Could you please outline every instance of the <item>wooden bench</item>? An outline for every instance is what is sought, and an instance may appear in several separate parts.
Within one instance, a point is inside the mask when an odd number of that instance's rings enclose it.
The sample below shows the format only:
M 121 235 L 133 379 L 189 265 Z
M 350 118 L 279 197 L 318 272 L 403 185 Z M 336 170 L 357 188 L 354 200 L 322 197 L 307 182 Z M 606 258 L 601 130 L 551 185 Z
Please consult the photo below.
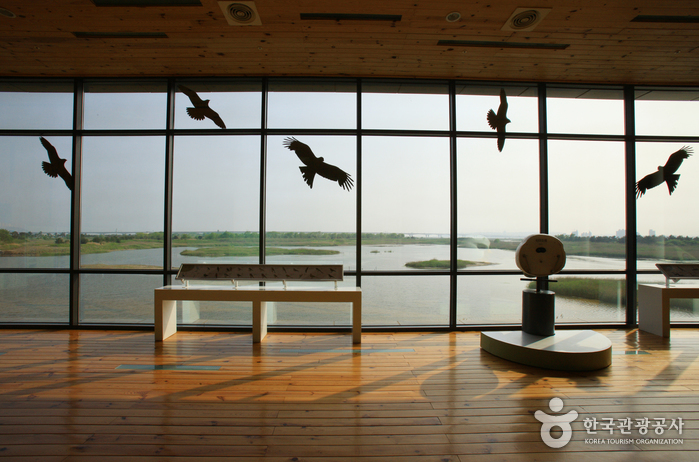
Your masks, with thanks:
M 253 343 L 260 343 L 267 333 L 267 302 L 344 302 L 352 304 L 352 335 L 353 343 L 361 343 L 361 287 L 338 287 L 337 282 L 343 280 L 343 265 L 225 264 L 182 264 L 175 279 L 183 281 L 183 285 L 178 286 L 172 285 L 154 289 L 155 341 L 163 341 L 177 332 L 177 301 L 251 301 L 253 313 L 252 320 Z M 286 282 L 291 280 L 311 282 L 331 281 L 335 282 L 335 287 L 288 287 Z M 264 282 L 279 281 L 283 283 L 283 287 L 260 286 L 239 286 L 238 281 L 260 281 Z M 190 284 L 190 281 L 230 281 L 231 285 L 206 285 Z
M 638 317 L 639 329 L 657 335 L 668 338 L 670 337 L 670 298 L 699 298 L 699 287 L 680 286 L 670 287 L 670 281 L 676 282 L 682 279 L 699 279 L 699 264 L 656 264 L 667 280 L 665 285 L 657 284 L 638 284 Z

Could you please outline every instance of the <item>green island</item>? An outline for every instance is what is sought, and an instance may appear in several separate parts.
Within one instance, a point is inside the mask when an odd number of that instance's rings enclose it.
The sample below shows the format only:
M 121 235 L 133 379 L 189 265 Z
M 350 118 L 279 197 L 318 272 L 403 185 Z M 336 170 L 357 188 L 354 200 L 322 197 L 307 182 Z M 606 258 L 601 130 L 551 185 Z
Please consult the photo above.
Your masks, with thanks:
M 450 269 L 450 260 L 444 260 L 432 259 L 425 261 L 419 261 L 409 262 L 404 265 L 411 268 L 420 269 Z M 457 268 L 460 269 L 468 267 L 477 266 L 483 266 L 492 264 L 487 262 L 477 262 L 458 259 L 457 262 Z

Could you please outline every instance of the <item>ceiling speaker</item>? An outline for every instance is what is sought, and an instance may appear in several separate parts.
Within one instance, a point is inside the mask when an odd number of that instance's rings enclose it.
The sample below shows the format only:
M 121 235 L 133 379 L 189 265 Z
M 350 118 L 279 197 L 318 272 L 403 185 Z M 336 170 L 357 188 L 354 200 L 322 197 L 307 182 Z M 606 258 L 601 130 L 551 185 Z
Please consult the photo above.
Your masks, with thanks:
M 229 25 L 237 26 L 258 25 L 262 25 L 262 23 L 258 13 L 254 1 L 218 1 L 219 5 Z
M 551 10 L 550 8 L 517 8 L 501 29 L 507 31 L 532 31 L 538 24 Z

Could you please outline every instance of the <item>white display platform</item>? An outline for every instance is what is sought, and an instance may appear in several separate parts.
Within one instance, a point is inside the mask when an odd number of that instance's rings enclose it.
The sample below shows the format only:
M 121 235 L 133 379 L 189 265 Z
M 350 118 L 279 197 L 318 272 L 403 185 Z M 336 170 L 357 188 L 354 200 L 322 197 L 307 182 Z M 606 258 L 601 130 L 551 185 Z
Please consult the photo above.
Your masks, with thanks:
M 612 345 L 610 340 L 602 334 L 589 330 L 560 330 L 551 336 L 543 337 L 530 334 L 520 331 L 509 331 L 481 332 L 481 348 L 498 357 L 522 364 L 548 369 L 570 371 L 587 371 L 601 369 L 610 366 L 612 359 Z

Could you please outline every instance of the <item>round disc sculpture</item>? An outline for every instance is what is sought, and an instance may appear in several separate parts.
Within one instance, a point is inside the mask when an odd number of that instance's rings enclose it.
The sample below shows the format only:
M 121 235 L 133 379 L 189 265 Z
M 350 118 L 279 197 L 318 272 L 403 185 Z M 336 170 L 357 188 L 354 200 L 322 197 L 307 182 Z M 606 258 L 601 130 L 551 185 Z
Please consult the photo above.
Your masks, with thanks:
M 611 342 L 605 336 L 590 330 L 563 330 L 555 332 L 554 292 L 548 290 L 548 276 L 560 272 L 565 265 L 566 257 L 562 242 L 553 236 L 543 234 L 534 234 L 525 238 L 515 252 L 516 264 L 526 277 L 536 281 L 536 289 L 523 289 L 522 310 L 522 331 L 481 332 L 481 347 L 488 352 L 505 359 L 527 365 L 549 369 L 562 370 L 587 371 L 605 368 L 611 364 Z
M 527 333 L 542 336 L 549 336 L 554 335 L 555 311 L 555 293 L 546 289 L 548 281 L 547 277 L 560 271 L 565 265 L 566 257 L 563 245 L 560 240 L 552 236 L 543 234 L 534 234 L 524 239 L 517 249 L 515 256 L 517 266 L 528 278 L 536 278 L 536 290 L 528 289 L 523 290 L 522 317 L 522 330 Z

